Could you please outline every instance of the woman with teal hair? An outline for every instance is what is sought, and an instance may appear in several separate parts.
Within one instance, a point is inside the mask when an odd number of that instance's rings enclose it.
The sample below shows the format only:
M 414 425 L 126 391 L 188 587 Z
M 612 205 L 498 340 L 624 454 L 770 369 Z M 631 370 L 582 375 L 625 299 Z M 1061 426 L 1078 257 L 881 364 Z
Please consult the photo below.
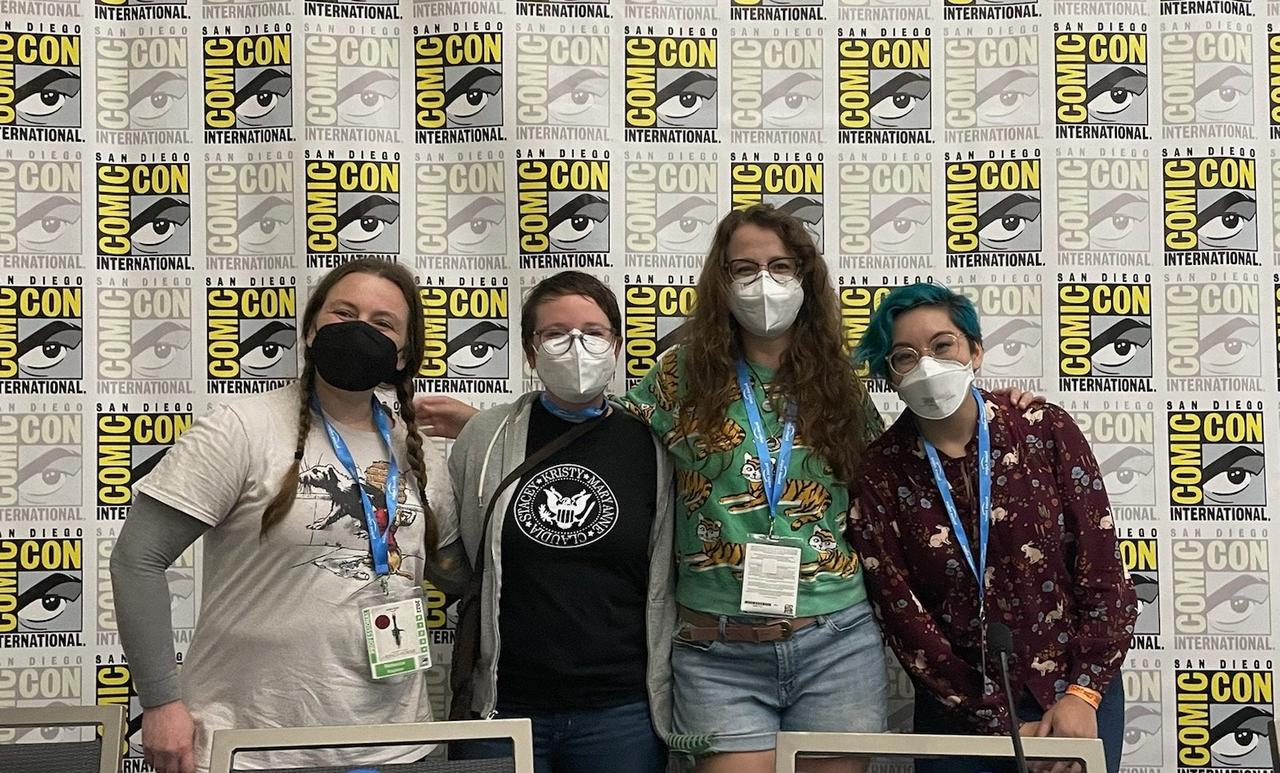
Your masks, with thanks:
M 849 535 L 863 559 L 867 589 L 888 642 L 916 686 L 915 732 L 1001 734 L 1015 721 L 1023 736 L 1102 737 L 1110 772 L 1118 770 L 1123 738 L 1123 691 L 1119 675 L 1136 619 L 1136 595 L 1120 560 L 1109 504 L 1097 463 L 1078 427 L 1062 408 L 1045 402 L 1026 409 L 973 385 L 984 354 L 978 314 L 968 299 L 938 284 L 917 283 L 889 292 L 873 315 L 854 357 L 893 387 L 908 409 L 866 452 L 857 505 L 851 510 Z M 1000 666 L 984 645 L 989 631 L 1004 627 L 1015 644 L 1009 667 L 1017 717 L 1010 717 L 1000 685 Z M 917 772 L 990 770 L 991 762 L 917 761 Z

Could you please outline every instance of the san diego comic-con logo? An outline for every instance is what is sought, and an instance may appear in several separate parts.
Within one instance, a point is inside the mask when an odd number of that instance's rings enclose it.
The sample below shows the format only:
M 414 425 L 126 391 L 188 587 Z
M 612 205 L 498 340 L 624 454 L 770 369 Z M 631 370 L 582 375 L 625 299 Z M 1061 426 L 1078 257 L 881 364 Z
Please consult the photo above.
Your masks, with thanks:
M 732 21 L 822 21 L 826 18 L 823 14 L 823 0 L 731 0 L 730 11 Z
M 1111 505 L 1111 511 L 1117 523 L 1127 525 L 1155 520 L 1156 490 L 1155 455 L 1154 402 L 1139 400 L 1106 398 L 1108 399 L 1068 400 L 1065 404 L 1094 452 Z
M 1158 773 L 1162 768 L 1164 760 L 1164 704 L 1163 700 L 1165 671 L 1160 658 L 1143 655 L 1130 655 L 1124 669 L 1115 677 L 1122 680 L 1125 699 L 1124 726 L 1121 773 Z
M 608 140 L 610 94 L 610 61 L 608 36 L 591 34 L 585 29 L 558 34 L 548 34 L 542 26 L 516 34 L 516 139 L 525 141 L 548 140 L 581 142 Z
M 932 142 L 931 121 L 932 89 L 930 28 L 915 32 L 923 36 L 867 37 L 865 30 L 841 29 L 838 44 L 838 139 L 840 143 L 878 143 L 903 144 Z
M 814 242 L 820 254 L 824 250 L 823 225 L 823 159 L 821 153 L 811 154 L 773 153 L 774 160 L 761 160 L 761 153 L 736 153 L 731 156 L 730 175 L 731 208 L 744 209 L 757 204 L 768 204 L 800 221 Z
M 1056 136 L 1060 139 L 1149 139 L 1147 34 L 1145 23 L 1099 23 L 1097 31 L 1084 31 L 1084 24 L 1055 23 L 1054 45 L 1055 59 L 1055 116 Z M 1139 31 L 1104 31 L 1106 26 L 1135 28 Z
M 83 562 L 81 529 L 74 529 L 75 537 L 21 538 L 11 529 L 0 540 L 0 642 L 6 650 L 23 648 L 74 647 L 82 646 L 83 616 Z
M 294 158 L 290 149 L 250 153 L 221 151 L 206 154 L 204 180 L 205 220 L 205 257 L 209 271 L 255 271 L 290 270 L 295 267 L 294 256 L 296 224 L 294 209 Z
M 126 155 L 103 154 L 96 166 L 96 240 L 97 268 L 109 271 L 171 271 L 191 269 L 191 198 L 189 158 L 187 154 L 153 154 L 159 158 L 152 160 L 145 154 L 139 154 L 140 163 L 129 163 Z
M 618 506 L 616 497 L 607 483 L 592 469 L 575 464 L 560 464 L 537 473 L 517 490 L 512 502 L 514 523 L 528 538 L 547 547 L 562 549 L 572 549 L 589 545 L 605 537 L 617 522 Z
M 348 159 L 339 159 L 334 152 L 308 151 L 305 163 L 307 268 L 329 268 L 356 258 L 377 257 L 393 261 L 399 258 L 400 247 L 400 165 L 398 152 L 369 153 L 362 159 L 357 151 L 350 151 Z
M 64 25 L 75 29 L 71 34 L 11 31 L 7 22 L 0 34 L 0 139 L 25 142 L 73 143 L 81 141 L 82 114 L 81 105 L 81 40 L 78 25 Z
M 185 0 L 95 0 L 94 11 L 94 19 L 106 21 L 128 21 L 186 19 L 190 18 Z
M 298 376 L 296 290 L 294 278 L 270 278 L 272 286 L 261 286 L 268 280 L 256 279 L 253 286 L 240 286 L 235 279 L 206 279 L 207 348 L 206 369 L 208 391 L 212 394 L 260 393 L 284 386 Z
M 78 403 L 44 404 L 10 404 L 0 413 L 0 516 L 6 520 L 37 519 L 48 522 L 79 520 L 82 492 L 81 482 L 83 422 Z
M 1209 265 L 1259 265 L 1258 258 L 1256 163 L 1253 150 L 1225 148 L 1221 154 L 1212 151 L 1201 156 L 1165 149 L 1162 165 L 1164 263 L 1171 268 Z
M 606 151 L 596 151 L 602 158 L 544 158 L 541 151 L 519 151 L 516 170 L 518 202 L 519 268 L 525 269 L 609 268 L 610 200 L 609 192 L 610 164 Z
M 232 35 L 229 28 L 205 28 L 202 46 L 204 93 L 202 107 L 204 137 L 207 144 L 243 144 L 288 142 L 293 141 L 292 36 L 285 24 L 284 32 Z
M 1167 278 L 1165 293 L 1166 347 L 1169 391 L 1178 392 L 1198 392 L 1236 394 L 1255 392 L 1261 389 L 1261 330 L 1259 324 L 1260 278 L 1257 274 L 1231 273 L 1216 270 L 1208 276 L 1175 275 Z
M 495 277 L 475 286 L 433 284 L 420 288 L 425 324 L 425 355 L 417 381 L 419 391 L 479 394 L 508 392 L 512 349 L 509 316 L 509 289 L 504 278 Z
M 1264 419 L 1260 401 L 1222 401 L 1214 400 L 1214 410 L 1200 410 L 1196 401 L 1179 401 L 1168 413 L 1170 518 L 1175 521 L 1266 521 L 1267 491 L 1265 465 Z
M 162 459 L 172 445 L 192 424 L 192 404 L 141 404 L 142 411 L 129 411 L 129 404 L 99 403 L 96 419 L 96 506 L 98 521 L 122 521 L 127 515 L 132 502 L 132 485 L 147 475 Z
M 823 76 L 823 43 L 819 29 L 797 28 L 793 30 L 769 30 L 767 35 L 740 34 L 730 40 L 730 121 L 732 141 L 736 143 L 769 144 L 815 144 L 821 141 Z M 769 6 L 754 6 L 761 10 Z
M 192 311 L 190 281 L 180 285 L 172 280 L 152 280 L 156 286 L 137 287 L 122 278 L 108 280 L 100 277 L 97 292 L 97 333 L 95 345 L 97 360 L 98 391 L 108 394 L 136 394 L 181 393 L 189 391 L 192 373 Z
M 415 141 L 420 144 L 449 144 L 467 142 L 506 140 L 503 130 L 503 35 L 500 22 L 495 22 L 495 31 L 471 31 L 443 34 L 435 24 L 434 34 L 414 34 Z
M 27 160 L 0 159 L 0 268 L 11 270 L 81 269 L 82 167 L 79 150 L 55 154 L 31 151 Z
M 1021 267 L 1042 265 L 1042 224 L 1041 164 L 1037 150 L 1022 152 L 1036 157 L 976 159 L 973 152 L 949 152 L 945 161 L 945 224 L 946 264 L 947 268 Z
M 713 155 L 708 161 L 702 155 L 670 158 L 664 153 L 657 159 L 650 151 L 630 152 L 624 166 L 624 243 L 627 266 L 638 269 L 697 269 L 702 265 L 719 218 L 718 165 Z
M 879 283 L 871 285 L 869 278 L 841 276 L 839 280 L 839 296 L 841 323 L 846 343 L 851 349 L 857 346 L 864 336 L 872 315 L 882 300 L 898 285 L 889 277 L 882 277 Z M 869 392 L 887 393 L 891 390 L 883 379 L 869 377 L 869 368 L 863 366 L 858 372 Z
M 1037 274 L 982 275 L 974 274 L 953 277 L 947 282 L 972 302 L 982 320 L 984 354 L 979 376 L 989 385 L 1008 384 L 1035 391 L 1042 389 L 1043 364 L 1043 278 Z
M 1056 158 L 1057 184 L 1057 242 L 1059 263 L 1065 266 L 1112 268 L 1123 266 L 1145 266 L 1149 264 L 1150 236 L 1150 180 L 1148 159 L 1140 156 L 1111 155 L 1112 151 L 1084 152 L 1067 148 Z
M 81 347 L 83 335 L 82 279 L 66 277 L 31 277 L 31 284 L 14 284 L 14 277 L 8 277 L 0 286 L 0 394 L 83 394 L 83 351 Z
M 504 151 L 493 151 L 491 160 L 468 160 L 459 155 L 442 156 L 419 153 L 415 165 L 415 255 L 417 267 L 425 271 L 472 270 L 499 272 L 507 269 L 507 228 Z
M 629 390 L 647 374 L 661 354 L 680 340 L 683 325 L 692 314 L 696 300 L 695 276 L 668 276 L 665 283 L 655 283 L 654 279 L 663 279 L 650 275 L 626 275 L 623 294 L 625 337 L 624 353 L 626 386 Z
M 989 37 L 973 37 L 971 29 L 962 37 L 948 37 L 943 40 L 945 89 L 943 95 L 945 137 L 949 143 L 968 143 L 980 141 L 1024 141 L 1040 139 L 1039 41 L 1035 34 L 1007 34 Z M 1005 8 L 1010 6 L 1001 4 L 990 6 L 967 6 L 971 8 Z
M 1015 2 L 1003 2 L 999 0 L 946 0 L 944 4 L 944 17 L 947 21 L 960 20 L 997 20 L 1040 17 L 1037 0 L 1015 0 Z
M 1119 536 L 1118 547 L 1123 564 L 1132 581 L 1138 602 L 1138 615 L 1132 639 L 1132 648 L 1136 650 L 1162 650 L 1159 639 L 1160 629 L 1160 564 L 1158 539 L 1154 528 L 1126 528 L 1121 531 L 1130 536 Z
M 571 18 L 610 18 L 608 0 L 516 0 L 516 14 L 523 16 Z
M 1057 290 L 1059 337 L 1057 358 L 1059 385 L 1065 391 L 1094 392 L 1151 392 L 1153 371 L 1151 292 L 1150 275 L 1102 275 L 1102 281 L 1090 280 L 1086 273 L 1059 274 Z
M 0 708 L 31 708 L 51 706 L 81 706 L 85 679 L 81 655 L 65 654 L 59 656 L 47 655 L 9 656 L 5 665 L 0 665 Z M 50 727 L 46 728 L 0 728 L 0 744 L 77 742 L 86 740 L 87 729 L 79 727 Z
M 1178 773 L 1189 773 L 1203 771 L 1266 771 L 1271 763 L 1268 741 L 1268 724 L 1273 719 L 1274 689 L 1273 661 L 1259 659 L 1219 660 L 1217 668 L 1210 670 L 1204 659 L 1175 660 L 1176 728 Z
M 305 133 L 307 140 L 323 142 L 398 143 L 401 118 L 400 43 L 392 28 L 374 28 L 363 34 L 337 35 L 308 30 L 304 35 Z M 356 2 L 339 6 L 345 8 L 395 8 L 395 4 L 379 6 Z
M 1193 31 L 1165 31 L 1161 37 L 1161 105 L 1164 137 L 1170 139 L 1194 139 L 1232 137 L 1251 138 L 1253 134 L 1254 106 L 1253 94 L 1253 39 L 1251 33 L 1224 29 L 1205 29 Z
M 94 105 L 96 120 L 96 138 L 100 143 L 119 144 L 189 144 L 188 49 L 184 28 L 162 27 L 158 29 L 124 33 L 108 29 L 100 31 L 95 50 L 96 58 Z M 174 7 L 185 11 L 185 6 L 126 5 L 110 6 L 99 4 L 96 9 L 140 11 L 144 9 Z
M 719 78 L 718 71 L 718 42 L 716 29 L 700 30 L 704 36 L 680 35 L 673 29 L 667 36 L 654 37 L 652 29 L 627 26 L 624 46 L 625 54 L 624 131 L 626 142 L 717 143 Z
M 1264 527 L 1223 527 L 1206 530 L 1177 530 L 1171 546 L 1175 647 L 1180 650 L 1271 651 L 1271 616 L 1268 530 Z
M 170 614 L 174 645 L 188 645 L 193 635 L 196 613 L 196 587 L 197 579 L 196 550 L 193 545 L 183 552 L 165 572 L 170 598 Z M 96 644 L 98 648 L 119 646 L 119 627 L 115 611 L 115 595 L 110 572 L 110 561 L 118 538 L 119 526 L 100 528 L 96 542 Z
M 838 236 L 837 265 L 840 270 L 897 269 L 927 269 L 931 263 L 932 239 L 932 165 L 926 160 L 897 160 L 890 157 L 861 156 L 847 157 L 842 154 L 837 170 L 839 189 L 837 226 Z

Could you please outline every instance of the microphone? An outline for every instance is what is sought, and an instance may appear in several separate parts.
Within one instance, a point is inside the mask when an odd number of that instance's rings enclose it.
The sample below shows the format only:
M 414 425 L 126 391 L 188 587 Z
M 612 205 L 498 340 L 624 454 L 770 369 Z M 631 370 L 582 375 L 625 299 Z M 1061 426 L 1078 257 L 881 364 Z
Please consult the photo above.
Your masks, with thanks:
M 988 648 L 999 656 L 1003 680 L 1003 687 L 1011 722 L 1011 734 L 1018 773 L 1028 773 L 1028 767 L 1019 731 L 1014 699 L 1010 684 L 1008 661 L 1013 649 L 1013 639 L 1011 630 L 1001 622 L 988 622 L 986 636 Z

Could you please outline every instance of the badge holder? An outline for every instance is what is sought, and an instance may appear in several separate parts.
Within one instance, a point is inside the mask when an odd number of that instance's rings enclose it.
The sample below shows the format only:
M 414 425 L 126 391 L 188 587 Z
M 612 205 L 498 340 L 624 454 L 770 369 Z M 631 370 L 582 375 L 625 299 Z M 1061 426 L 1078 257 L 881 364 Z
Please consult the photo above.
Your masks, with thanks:
M 431 665 L 430 646 L 422 598 L 408 600 L 363 608 L 361 612 L 366 645 L 372 677 L 378 679 L 428 669 Z
M 795 618 L 803 541 L 795 537 L 779 537 L 770 533 L 749 535 L 745 550 L 740 608 L 744 614 L 788 618 Z

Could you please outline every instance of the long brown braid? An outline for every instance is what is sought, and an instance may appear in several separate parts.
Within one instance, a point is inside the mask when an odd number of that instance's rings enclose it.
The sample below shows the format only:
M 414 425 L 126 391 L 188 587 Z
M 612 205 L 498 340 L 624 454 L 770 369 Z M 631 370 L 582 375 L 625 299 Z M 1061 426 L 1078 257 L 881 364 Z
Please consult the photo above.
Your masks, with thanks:
M 424 353 L 424 325 L 421 298 L 414 278 L 405 266 L 381 260 L 365 258 L 348 262 L 329 272 L 316 285 L 304 311 L 300 330 L 304 336 L 310 333 L 332 287 L 345 276 L 355 273 L 373 274 L 391 282 L 401 291 L 408 309 L 407 330 L 401 354 L 405 363 L 399 383 L 394 384 L 399 404 L 399 414 L 406 428 L 406 446 L 424 513 L 425 544 L 428 554 L 435 552 L 438 528 L 425 493 L 427 481 L 421 438 L 417 430 L 412 401 L 414 394 L 413 377 L 420 372 Z M 304 365 L 300 383 L 299 424 L 294 461 L 282 476 L 279 489 L 263 513 L 260 536 L 282 521 L 296 500 L 301 462 L 312 425 L 311 394 L 315 383 L 316 371 L 308 350 L 304 347 Z M 387 498 L 398 496 L 398 492 L 387 491 Z

